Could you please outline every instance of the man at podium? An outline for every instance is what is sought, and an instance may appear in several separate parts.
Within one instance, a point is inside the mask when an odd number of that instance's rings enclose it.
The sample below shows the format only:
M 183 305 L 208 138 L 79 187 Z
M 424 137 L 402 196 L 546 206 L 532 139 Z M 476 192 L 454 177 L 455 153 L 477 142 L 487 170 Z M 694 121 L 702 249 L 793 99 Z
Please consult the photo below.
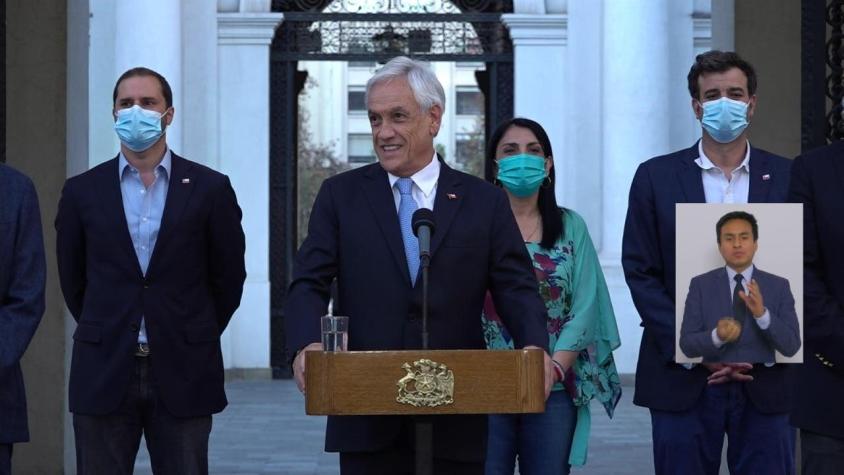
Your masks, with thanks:
M 334 314 L 349 316 L 348 350 L 397 350 L 422 348 L 422 296 L 418 244 L 409 224 L 415 209 L 431 208 L 436 226 L 431 245 L 428 303 L 429 348 L 434 349 L 485 349 L 479 317 L 487 288 L 491 291 L 496 307 L 519 347 L 546 348 L 545 307 L 539 296 L 530 261 L 504 191 L 482 180 L 449 168 L 435 153 L 433 141 L 439 130 L 445 105 L 444 89 L 426 64 L 398 56 L 379 70 L 366 85 L 366 103 L 378 162 L 325 180 L 314 203 L 307 236 L 297 255 L 285 310 L 288 347 L 298 351 L 293 364 L 296 382 L 304 392 L 305 351 L 321 349 L 319 318 L 326 313 L 332 280 L 338 280 Z M 342 475 L 414 473 L 414 419 L 400 416 L 329 416 L 326 432 L 326 451 L 339 452 Z M 433 436 L 433 473 L 483 474 L 487 419 L 485 415 L 431 416 Z M 550 359 L 546 354 L 546 396 L 553 380 Z

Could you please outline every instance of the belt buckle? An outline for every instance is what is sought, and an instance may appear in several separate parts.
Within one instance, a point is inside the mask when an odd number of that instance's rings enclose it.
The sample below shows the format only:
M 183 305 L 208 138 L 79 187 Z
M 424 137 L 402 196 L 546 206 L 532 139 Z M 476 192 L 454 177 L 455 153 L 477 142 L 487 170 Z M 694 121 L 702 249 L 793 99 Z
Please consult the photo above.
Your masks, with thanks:
M 135 356 L 141 357 L 145 357 L 149 356 L 150 351 L 148 343 L 137 343 L 136 352 L 135 351 Z

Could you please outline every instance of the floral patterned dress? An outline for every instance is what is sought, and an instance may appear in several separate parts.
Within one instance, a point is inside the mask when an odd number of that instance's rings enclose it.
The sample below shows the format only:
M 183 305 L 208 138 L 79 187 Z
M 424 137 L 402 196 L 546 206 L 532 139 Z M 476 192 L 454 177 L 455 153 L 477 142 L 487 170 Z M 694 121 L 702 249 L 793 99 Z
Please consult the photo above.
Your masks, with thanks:
M 621 386 L 611 352 L 620 345 L 616 322 L 607 287 L 594 246 L 582 217 L 571 210 L 562 210 L 565 234 L 557 241 L 552 249 L 544 249 L 536 242 L 525 242 L 532 259 L 540 293 L 547 307 L 547 329 L 551 351 L 579 351 L 574 365 L 567 372 L 564 384 L 557 383 L 553 390 L 567 390 L 577 408 L 577 420 L 569 463 L 576 466 L 585 464 L 591 421 L 589 406 L 591 400 L 596 397 L 611 418 L 621 395 Z M 513 341 L 495 309 L 489 292 L 485 301 L 482 319 L 484 336 L 488 349 L 513 349 Z

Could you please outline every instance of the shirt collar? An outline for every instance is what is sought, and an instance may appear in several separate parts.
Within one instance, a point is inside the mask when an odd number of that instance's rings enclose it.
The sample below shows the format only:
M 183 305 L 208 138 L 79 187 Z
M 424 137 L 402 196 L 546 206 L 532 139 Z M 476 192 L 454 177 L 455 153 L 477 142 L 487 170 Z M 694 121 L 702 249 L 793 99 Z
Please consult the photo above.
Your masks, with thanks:
M 744 279 L 743 282 L 747 285 L 751 280 L 752 276 L 755 266 L 752 264 L 741 273 Z M 730 280 L 732 282 L 738 273 L 733 269 L 729 266 L 726 266 L 727 273 Z
M 701 139 L 698 143 L 699 158 L 695 159 L 695 163 L 702 169 L 707 171 L 717 167 L 706 155 L 703 148 L 702 141 Z M 750 143 L 746 140 L 746 151 L 744 159 L 734 171 L 742 169 L 749 174 Z
M 171 172 L 172 163 L 171 152 L 168 147 L 165 152 L 162 160 L 156 168 L 156 171 L 163 170 L 165 177 L 169 179 Z M 120 180 L 123 176 L 127 169 L 136 170 L 133 166 L 129 164 L 124 154 L 120 151 L 118 161 L 118 170 Z
M 438 157 L 435 153 L 430 163 L 410 177 L 413 182 L 422 192 L 426 199 L 432 193 L 437 183 L 440 171 L 440 165 Z M 391 190 L 400 177 L 394 175 L 388 172 L 388 177 Z

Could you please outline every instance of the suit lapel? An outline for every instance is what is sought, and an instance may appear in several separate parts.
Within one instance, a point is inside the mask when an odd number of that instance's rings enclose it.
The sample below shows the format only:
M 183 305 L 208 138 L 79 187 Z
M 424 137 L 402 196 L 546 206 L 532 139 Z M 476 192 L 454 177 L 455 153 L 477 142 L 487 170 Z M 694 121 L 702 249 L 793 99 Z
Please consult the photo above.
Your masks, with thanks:
M 440 163 L 440 174 L 438 180 L 433 212 L 434 212 L 436 229 L 432 237 L 431 248 L 431 254 L 434 256 L 445 235 L 447 234 L 457 212 L 465 198 L 461 192 L 461 183 L 459 174 L 446 165 L 442 160 Z
M 760 203 L 767 202 L 772 180 L 770 165 L 768 156 L 758 150 L 751 147 L 749 163 L 750 178 L 748 198 L 748 202 L 753 203 Z
M 399 268 L 408 286 L 410 285 L 409 271 L 405 254 L 395 202 L 395 198 L 389 185 L 389 181 L 386 173 L 380 165 L 376 163 L 370 166 L 369 170 L 364 175 L 365 179 L 361 186 L 363 192 L 367 199 L 376 221 Z
M 191 163 L 171 152 L 171 172 L 169 178 L 168 190 L 157 240 L 151 256 L 147 274 L 151 274 L 161 253 L 160 249 L 164 248 L 178 226 L 180 218 L 196 182 L 192 169 Z
M 102 176 L 97 180 L 101 205 L 107 222 L 117 224 L 116 237 L 119 247 L 123 249 L 135 268 L 138 274 L 142 276 L 142 271 L 130 236 L 123 203 L 118 166 L 120 162 L 116 156 L 108 166 L 102 168 Z
M 680 159 L 680 163 L 677 172 L 677 177 L 684 194 L 687 203 L 705 203 L 705 195 L 703 187 L 701 172 L 701 168 L 695 163 L 695 159 L 698 158 L 698 143 L 685 151 Z

